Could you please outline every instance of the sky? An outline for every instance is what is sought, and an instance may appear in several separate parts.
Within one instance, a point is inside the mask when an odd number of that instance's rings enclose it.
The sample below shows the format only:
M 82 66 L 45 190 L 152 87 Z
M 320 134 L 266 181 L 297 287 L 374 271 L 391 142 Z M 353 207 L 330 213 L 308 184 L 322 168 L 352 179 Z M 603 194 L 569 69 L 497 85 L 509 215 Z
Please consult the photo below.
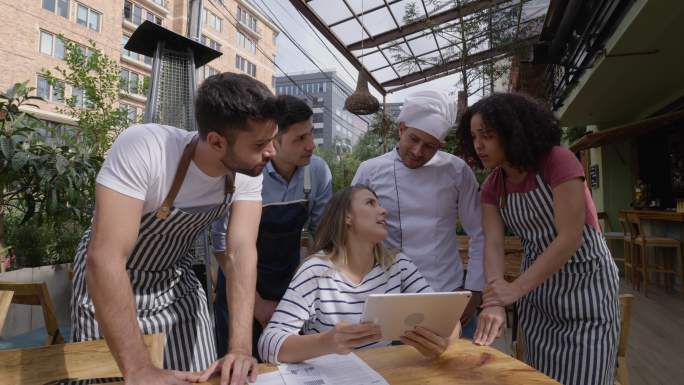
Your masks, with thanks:
M 288 75 L 310 72 L 319 71 L 319 66 L 323 71 L 335 70 L 338 76 L 354 90 L 358 71 L 313 27 L 309 25 L 302 15 L 287 0 L 249 0 L 254 6 L 268 16 L 275 18 L 277 26 L 281 27 L 306 51 L 316 64 L 306 58 L 296 46 L 282 32 L 277 38 L 276 64 Z M 425 89 L 435 89 L 451 93 L 455 92 L 458 75 L 450 75 L 403 90 L 387 94 L 387 103 L 402 102 L 405 96 L 413 92 Z M 369 84 L 370 91 L 382 102 L 381 95 Z M 282 76 L 282 72 L 276 67 L 276 76 Z

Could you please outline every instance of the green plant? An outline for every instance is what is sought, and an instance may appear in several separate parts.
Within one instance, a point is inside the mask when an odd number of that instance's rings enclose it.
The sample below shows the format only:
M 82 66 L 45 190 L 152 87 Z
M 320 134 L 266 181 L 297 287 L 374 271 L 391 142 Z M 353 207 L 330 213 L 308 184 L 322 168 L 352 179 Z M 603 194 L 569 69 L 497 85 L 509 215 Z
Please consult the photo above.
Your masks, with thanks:
M 6 224 L 21 227 L 30 223 L 44 229 L 37 233 L 28 230 L 14 239 L 19 240 L 32 234 L 35 238 L 33 244 L 27 240 L 22 247 L 31 248 L 41 244 L 43 230 L 58 236 L 67 233 L 64 229 L 75 224 L 82 226 L 89 223 L 94 199 L 95 178 L 103 160 L 88 142 L 79 140 L 75 131 L 67 130 L 59 135 L 45 122 L 22 111 L 22 106 L 31 105 L 30 101 L 40 99 L 29 95 L 34 89 L 25 82 L 16 84 L 0 96 L 0 249 L 7 247 Z M 24 252 L 19 246 L 13 245 L 17 254 Z M 52 244 L 64 244 L 61 239 Z
M 42 74 L 53 87 L 66 83 L 82 91 L 81 98 L 73 95 L 65 100 L 66 107 L 56 109 L 61 113 L 68 115 L 77 120 L 78 125 L 75 129 L 80 139 L 92 146 L 98 155 L 103 156 L 121 130 L 130 124 L 127 111 L 123 108 L 118 108 L 119 93 L 122 82 L 119 66 L 115 60 L 106 56 L 92 40 L 89 47 L 85 49 L 60 35 L 57 37 L 64 42 L 66 51 L 65 61 L 66 67 L 57 66 L 54 70 L 58 77 L 50 70 L 43 70 Z M 149 85 L 146 77 L 141 86 L 145 88 Z

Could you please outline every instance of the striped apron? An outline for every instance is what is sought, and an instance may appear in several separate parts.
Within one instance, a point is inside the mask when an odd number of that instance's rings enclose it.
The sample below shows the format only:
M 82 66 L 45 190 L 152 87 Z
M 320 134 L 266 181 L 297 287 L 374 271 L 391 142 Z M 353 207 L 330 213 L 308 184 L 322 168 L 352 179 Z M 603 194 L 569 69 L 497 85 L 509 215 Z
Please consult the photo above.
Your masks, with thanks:
M 574 384 L 613 385 L 619 332 L 618 273 L 617 268 L 607 247 L 604 236 L 591 225 L 584 224 L 581 246 L 563 267 L 539 286 L 519 300 L 516 308 L 525 349 L 524 358 L 526 362 L 540 371 L 566 385 Z M 551 187 L 543 181 L 540 175 L 536 175 L 538 187 L 530 192 L 505 194 L 500 203 L 500 212 L 504 222 L 522 241 L 525 255 L 522 262 L 521 271 L 528 269 L 557 236 L 554 221 L 553 198 Z
M 225 216 L 232 196 L 234 176 L 226 176 L 226 194 L 222 203 L 206 210 L 194 212 L 182 210 L 172 206 L 176 196 L 183 182 L 197 143 L 197 136 L 185 148 L 170 191 L 159 210 L 143 215 L 136 243 L 127 261 L 126 269 L 130 279 L 136 307 L 138 323 L 142 334 L 165 333 L 167 338 L 164 351 L 164 367 L 168 369 L 191 371 L 203 370 L 216 360 L 216 352 L 212 318 L 208 310 L 206 295 L 192 269 L 194 258 L 189 252 L 196 238 L 221 216 Z M 88 229 L 79 246 L 74 264 L 75 273 L 73 281 L 72 320 L 74 341 L 84 341 L 102 338 L 102 332 L 95 317 L 95 308 L 86 288 L 85 274 L 87 264 L 86 251 L 91 236 Z

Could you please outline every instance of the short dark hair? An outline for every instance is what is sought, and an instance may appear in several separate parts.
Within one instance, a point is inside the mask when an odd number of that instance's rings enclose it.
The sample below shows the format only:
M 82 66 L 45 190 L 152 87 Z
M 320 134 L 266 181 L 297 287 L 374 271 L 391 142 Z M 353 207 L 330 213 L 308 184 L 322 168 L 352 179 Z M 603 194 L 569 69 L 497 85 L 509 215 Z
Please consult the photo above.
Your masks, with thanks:
M 247 130 L 247 119 L 260 120 L 272 120 L 276 121 L 282 112 L 283 108 L 271 91 L 262 83 L 247 75 L 225 72 L 208 77 L 203 81 L 197 92 L 195 103 L 195 116 L 200 137 L 205 140 L 209 132 L 216 132 L 225 135 L 234 130 Z
M 515 93 L 496 93 L 482 99 L 466 109 L 461 118 L 458 131 L 461 147 L 465 154 L 466 159 L 474 159 L 481 167 L 482 165 L 475 151 L 471 134 L 471 120 L 474 115 L 480 114 L 485 126 L 496 131 L 501 139 L 506 159 L 512 166 L 526 170 L 538 170 L 540 158 L 545 155 L 555 146 L 560 145 L 561 133 L 558 120 L 549 109 L 540 102 L 528 96 Z
M 278 120 L 278 133 L 283 134 L 287 132 L 291 125 L 308 120 L 313 114 L 313 112 L 309 105 L 303 100 L 297 97 L 290 95 L 282 95 L 277 97 L 284 107 L 285 110 Z

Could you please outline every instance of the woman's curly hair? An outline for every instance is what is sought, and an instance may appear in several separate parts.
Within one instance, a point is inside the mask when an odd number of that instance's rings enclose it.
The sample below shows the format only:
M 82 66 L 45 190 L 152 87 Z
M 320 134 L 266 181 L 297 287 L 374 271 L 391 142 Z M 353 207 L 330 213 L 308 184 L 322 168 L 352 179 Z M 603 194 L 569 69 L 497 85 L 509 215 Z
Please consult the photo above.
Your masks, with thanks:
M 461 119 L 458 131 L 461 148 L 467 158 L 475 159 L 478 164 L 483 167 L 475 151 L 471 131 L 471 119 L 476 114 L 480 114 L 486 127 L 495 130 L 498 134 L 505 152 L 505 158 L 514 167 L 526 170 L 538 170 L 540 158 L 548 153 L 553 147 L 560 144 L 561 132 L 558 120 L 553 113 L 539 102 L 525 95 L 513 93 L 496 93 L 480 100 L 466 109 Z

